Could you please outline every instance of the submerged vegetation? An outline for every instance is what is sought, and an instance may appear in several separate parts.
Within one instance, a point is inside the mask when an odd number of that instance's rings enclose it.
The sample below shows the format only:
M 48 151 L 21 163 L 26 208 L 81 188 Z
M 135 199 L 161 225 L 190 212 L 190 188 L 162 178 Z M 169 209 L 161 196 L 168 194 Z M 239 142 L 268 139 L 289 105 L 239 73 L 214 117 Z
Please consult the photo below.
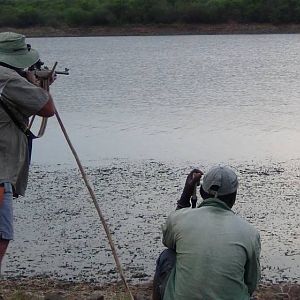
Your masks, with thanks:
M 55 27 L 68 26 L 95 26 L 99 25 L 116 26 L 131 24 L 172 24 L 176 23 L 189 24 L 212 24 L 233 22 L 242 23 L 271 23 L 275 24 L 284 23 L 300 23 L 300 0 L 0 0 L 0 26 L 22 27 L 39 26 L 51 26 Z

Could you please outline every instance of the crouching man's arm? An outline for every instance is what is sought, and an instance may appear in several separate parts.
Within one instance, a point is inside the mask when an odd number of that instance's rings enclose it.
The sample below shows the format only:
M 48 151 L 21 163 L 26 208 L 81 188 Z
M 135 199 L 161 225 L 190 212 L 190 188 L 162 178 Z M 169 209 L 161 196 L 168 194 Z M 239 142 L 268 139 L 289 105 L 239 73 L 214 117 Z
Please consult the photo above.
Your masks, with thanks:
M 200 180 L 203 174 L 203 172 L 197 169 L 193 169 L 187 177 L 183 191 L 179 200 L 178 199 L 176 210 L 183 209 L 181 208 L 186 208 L 191 206 L 191 202 L 190 201 L 194 191 L 195 185 L 199 185 L 200 184 Z

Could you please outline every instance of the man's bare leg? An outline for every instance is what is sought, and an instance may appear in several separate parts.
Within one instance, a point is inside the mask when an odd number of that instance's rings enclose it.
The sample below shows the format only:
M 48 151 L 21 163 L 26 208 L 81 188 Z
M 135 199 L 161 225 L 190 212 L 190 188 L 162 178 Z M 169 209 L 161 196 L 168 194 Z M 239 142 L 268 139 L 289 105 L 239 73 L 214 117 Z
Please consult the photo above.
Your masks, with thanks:
M 0 276 L 1 274 L 1 268 L 2 260 L 5 254 L 9 244 L 9 240 L 1 239 L 0 240 Z

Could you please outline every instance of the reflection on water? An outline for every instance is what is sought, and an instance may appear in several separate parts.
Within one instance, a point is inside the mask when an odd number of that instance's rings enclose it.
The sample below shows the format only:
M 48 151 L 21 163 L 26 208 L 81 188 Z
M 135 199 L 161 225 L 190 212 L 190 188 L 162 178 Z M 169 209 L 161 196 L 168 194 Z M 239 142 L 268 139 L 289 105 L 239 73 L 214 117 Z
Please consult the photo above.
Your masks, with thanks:
M 160 37 L 105 37 L 38 39 L 33 40 L 49 64 L 58 59 L 62 69 L 65 65 L 70 68 L 70 76 L 60 76 L 53 88 L 53 92 L 57 106 L 72 138 L 82 158 L 86 160 L 125 158 L 196 160 L 203 157 L 211 161 L 246 160 L 272 158 L 283 161 L 287 158 L 299 158 L 300 146 L 299 98 L 300 92 L 299 80 L 300 76 L 300 42 L 299 35 L 232 35 L 230 36 L 182 36 Z M 63 162 L 70 161 L 70 154 L 65 148 L 55 120 L 51 120 L 45 140 L 37 143 L 33 159 L 37 162 Z
M 229 35 L 215 36 L 46 38 L 32 40 L 49 65 L 58 59 L 61 68 L 70 67 L 70 77 L 60 76 L 53 88 L 53 94 L 59 111 L 79 155 L 88 167 L 88 173 L 93 183 L 100 205 L 109 221 L 126 273 L 132 280 L 151 279 L 156 258 L 162 248 L 160 226 L 174 206 L 186 175 L 193 166 L 200 166 L 205 170 L 214 163 L 222 162 L 232 165 L 237 171 L 241 181 L 239 199 L 235 209 L 259 229 L 262 237 L 262 265 L 264 279 L 268 281 L 297 281 L 300 267 L 299 244 L 299 230 L 300 104 L 298 100 L 300 93 L 300 42 L 299 35 Z M 15 206 L 16 218 L 16 240 L 9 249 L 4 268 L 4 276 L 48 274 L 62 279 L 109 280 L 116 277 L 114 265 L 104 234 L 78 173 L 70 164 L 73 160 L 55 120 L 53 117 L 49 122 L 46 135 L 43 139 L 35 141 L 28 197 L 18 199 Z

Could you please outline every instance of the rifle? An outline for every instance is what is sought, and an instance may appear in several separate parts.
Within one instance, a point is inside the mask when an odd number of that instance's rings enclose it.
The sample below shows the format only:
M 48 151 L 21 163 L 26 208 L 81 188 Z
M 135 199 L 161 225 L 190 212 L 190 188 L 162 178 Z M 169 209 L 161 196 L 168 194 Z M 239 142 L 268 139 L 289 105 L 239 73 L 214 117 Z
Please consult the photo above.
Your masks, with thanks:
M 66 67 L 64 71 L 57 71 L 55 70 L 57 66 L 58 62 L 55 62 L 54 66 L 50 70 L 47 66 L 41 67 L 45 64 L 39 60 L 36 64 L 29 69 L 29 70 L 33 72 L 40 84 L 41 88 L 49 92 L 50 80 L 57 75 L 69 75 L 69 69 L 67 68 Z M 46 117 L 42 117 L 40 127 L 36 136 L 36 138 L 38 138 L 42 137 L 45 131 L 47 124 L 47 119 Z M 31 119 L 28 126 L 29 130 L 31 128 L 35 119 L 36 115 L 33 115 Z

